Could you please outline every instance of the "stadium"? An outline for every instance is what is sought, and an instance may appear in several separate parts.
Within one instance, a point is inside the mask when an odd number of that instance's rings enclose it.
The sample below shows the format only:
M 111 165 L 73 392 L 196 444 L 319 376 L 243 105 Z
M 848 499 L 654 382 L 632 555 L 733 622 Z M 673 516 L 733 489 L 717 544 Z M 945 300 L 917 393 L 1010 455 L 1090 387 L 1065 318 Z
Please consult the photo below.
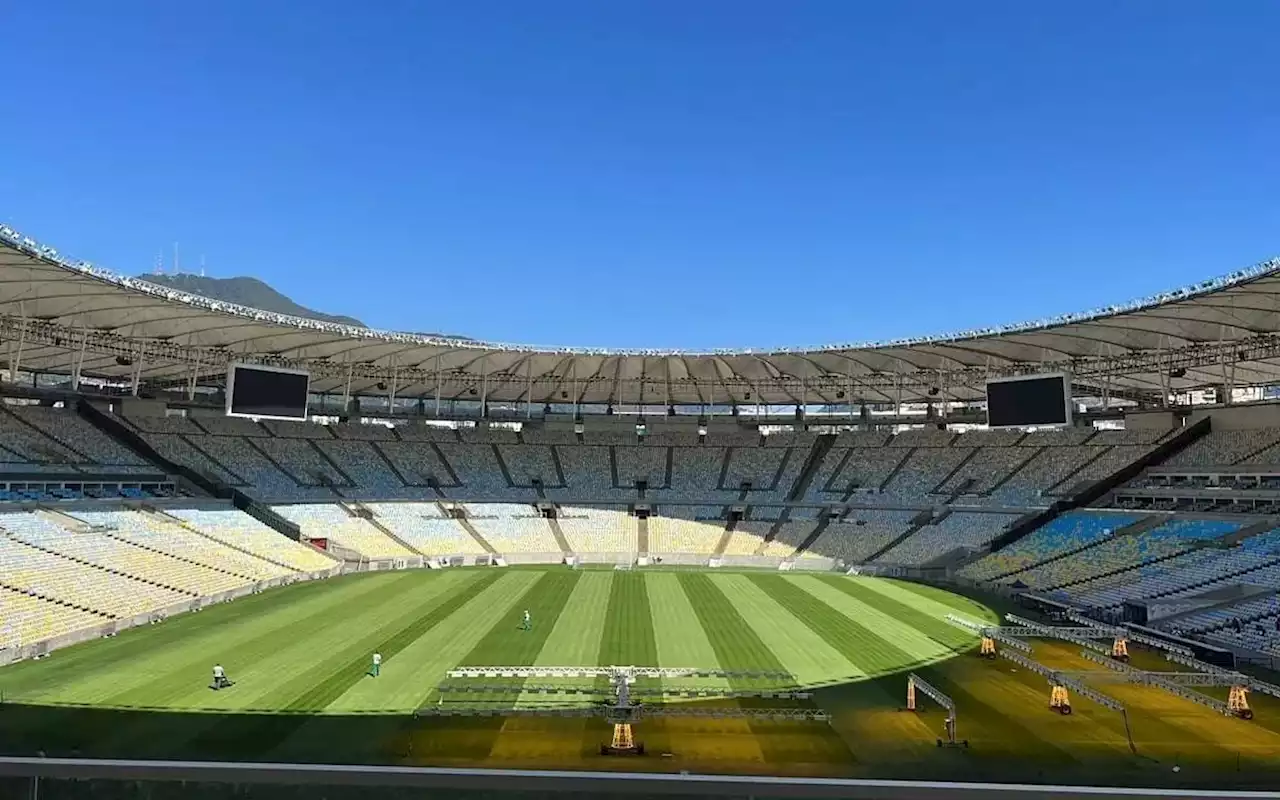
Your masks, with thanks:
M 1280 409 L 1266 388 L 1280 383 L 1280 334 L 1272 330 L 1280 277 L 1276 260 L 1144 301 L 1041 322 L 915 340 L 769 352 L 629 352 L 521 347 L 372 330 L 295 318 L 196 296 L 78 262 L 8 227 L 0 228 L 4 401 L 0 411 L 0 739 L 6 773 L 73 777 L 252 782 L 245 771 L 342 764 L 376 784 L 389 768 L 443 768 L 395 774 L 434 780 L 454 769 L 552 770 L 591 776 L 596 797 L 618 790 L 607 774 L 638 780 L 717 775 L 718 784 L 667 784 L 661 791 L 747 796 L 765 775 L 793 796 L 838 796 L 867 779 L 1204 788 L 1274 786 L 1280 734 Z M 199 775 L 164 770 L 207 761 Z

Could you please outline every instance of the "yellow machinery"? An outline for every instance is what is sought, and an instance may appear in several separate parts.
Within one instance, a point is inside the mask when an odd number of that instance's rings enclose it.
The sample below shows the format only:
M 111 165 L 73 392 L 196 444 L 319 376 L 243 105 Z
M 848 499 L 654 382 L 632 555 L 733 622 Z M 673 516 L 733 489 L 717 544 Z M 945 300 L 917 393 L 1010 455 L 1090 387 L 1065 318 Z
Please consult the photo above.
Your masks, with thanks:
M 1060 714 L 1067 715 L 1071 714 L 1071 706 L 1068 692 L 1065 686 L 1058 684 L 1051 685 L 1050 702 L 1050 708 L 1058 711 Z
M 1241 685 L 1234 685 L 1229 689 L 1228 708 L 1232 713 L 1241 718 L 1247 720 L 1253 718 L 1253 712 L 1249 705 L 1247 697 L 1249 690 L 1247 686 Z

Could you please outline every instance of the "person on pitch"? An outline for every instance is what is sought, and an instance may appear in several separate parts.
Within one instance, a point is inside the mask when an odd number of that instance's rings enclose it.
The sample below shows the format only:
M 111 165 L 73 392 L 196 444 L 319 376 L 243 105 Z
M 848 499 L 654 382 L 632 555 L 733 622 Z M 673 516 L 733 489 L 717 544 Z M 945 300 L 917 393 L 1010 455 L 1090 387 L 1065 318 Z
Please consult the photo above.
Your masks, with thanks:
M 382 657 L 380 653 L 376 652 L 372 655 L 372 663 L 369 675 L 373 677 L 378 677 L 380 673 L 380 666 L 382 662 Z
M 224 668 L 219 664 L 215 664 L 213 668 L 213 682 L 211 688 L 218 690 L 229 687 L 233 685 L 231 681 L 227 679 Z
M 523 614 L 523 621 L 521 627 L 521 629 L 526 631 L 531 630 L 531 616 L 529 611 L 525 610 Z

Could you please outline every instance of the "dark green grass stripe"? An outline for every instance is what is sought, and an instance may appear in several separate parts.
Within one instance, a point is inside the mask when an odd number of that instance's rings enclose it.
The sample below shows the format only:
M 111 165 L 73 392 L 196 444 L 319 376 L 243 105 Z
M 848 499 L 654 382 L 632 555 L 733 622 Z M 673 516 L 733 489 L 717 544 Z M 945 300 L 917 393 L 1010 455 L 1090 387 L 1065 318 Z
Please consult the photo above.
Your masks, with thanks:
M 999 614 L 976 600 L 968 597 L 935 587 L 904 580 L 880 579 L 892 582 L 894 586 L 902 588 L 920 596 L 951 607 L 961 614 L 978 616 L 991 621 L 999 621 Z
M 545 644 L 580 577 L 579 573 L 569 570 L 545 572 L 522 596 L 512 608 L 511 614 L 492 628 L 460 662 L 460 666 L 532 665 Z M 532 629 L 527 631 L 520 630 L 524 610 L 531 612 Z
M 600 666 L 620 665 L 658 666 L 657 646 L 647 593 L 647 586 L 642 572 L 617 572 L 611 583 L 609 601 L 598 658 Z
M 276 627 L 251 638 L 235 642 L 235 652 L 254 653 L 269 650 L 284 638 L 293 641 L 306 639 L 333 625 L 333 613 L 341 613 L 341 607 L 325 605 L 323 596 L 312 615 L 294 621 L 285 628 Z M 362 593 L 346 595 L 346 602 L 363 607 L 375 607 L 394 603 L 407 592 L 423 583 L 410 573 L 400 573 L 391 577 L 383 574 L 381 584 L 370 582 Z M 170 682 L 161 681 L 130 689 L 109 697 L 103 705 L 144 706 L 147 702 L 163 696 L 165 691 L 186 691 L 187 686 L 176 687 Z M 184 674 L 201 674 L 208 668 L 206 653 L 194 654 L 180 672 Z M 228 624 L 244 617 L 237 614 Z
M 322 710 L 364 678 L 368 670 L 368 648 L 361 648 L 361 652 L 351 657 L 345 664 L 335 667 L 329 663 L 322 663 L 299 676 L 298 684 L 311 687 L 283 706 L 287 711 Z M 389 660 L 433 628 L 455 613 L 464 605 L 500 579 L 500 574 L 490 573 L 473 580 L 439 602 L 439 598 L 432 598 L 430 612 L 409 621 L 373 648 Z
M 912 627 L 934 640 L 954 650 L 963 650 L 975 645 L 976 641 L 973 635 L 945 621 L 929 615 L 901 602 L 868 588 L 857 581 L 841 576 L 820 576 L 826 583 L 855 599 Z
M 493 626 L 489 631 L 460 662 L 458 666 L 532 666 L 548 640 L 580 577 L 576 571 L 546 571 L 526 591 L 512 608 L 508 618 Z M 483 681 L 490 685 L 508 685 L 517 689 L 525 683 L 524 679 L 496 678 Z M 533 621 L 531 630 L 521 630 L 522 614 L 527 608 Z M 420 704 L 425 704 L 437 694 L 433 686 L 420 699 Z
M 58 685 L 65 680 L 73 680 L 86 673 L 110 669 L 133 662 L 140 653 L 185 644 L 205 631 L 224 626 L 232 626 L 243 620 L 264 615 L 285 607 L 308 602 L 314 597 L 322 598 L 334 589 L 331 581 L 309 581 L 237 599 L 232 603 L 218 605 L 204 610 L 199 614 L 185 614 L 159 626 L 142 626 L 128 629 L 109 639 L 93 640 L 58 651 L 56 659 L 22 662 L 6 667 L 0 675 L 0 685 L 12 693 L 33 686 Z M 344 590 L 349 582 L 365 580 L 365 576 L 342 578 Z
M 705 573 L 680 573 L 678 578 L 715 653 L 722 670 L 774 670 L 785 671 L 785 667 L 771 648 L 763 642 L 730 601 Z M 852 761 L 853 757 L 844 744 L 829 729 L 815 734 L 811 723 L 782 723 L 753 720 L 748 725 L 766 762 L 782 764 L 801 761 L 835 763 Z M 749 680 L 736 679 L 729 682 L 736 689 L 758 688 L 758 684 Z M 763 704 L 768 702 L 747 701 L 752 705 Z
M 230 759 L 254 759 L 271 750 L 296 732 L 309 718 L 305 712 L 321 710 L 339 697 L 364 676 L 367 668 L 368 647 L 360 647 L 359 655 L 349 655 L 345 663 L 335 666 L 332 661 L 323 661 L 310 669 L 300 673 L 290 686 L 302 687 L 302 691 L 277 705 L 285 714 L 255 716 L 247 725 L 244 718 L 233 715 L 224 716 L 186 743 L 183 749 L 223 753 Z M 425 605 L 431 610 L 414 618 L 378 645 L 379 651 L 389 658 L 455 612 L 463 605 L 499 579 L 501 575 L 489 573 L 472 580 L 444 598 L 435 595 Z
M 690 572 L 678 574 L 679 585 L 685 591 L 722 668 L 728 670 L 783 670 L 783 665 L 772 651 L 745 621 L 733 605 L 705 574 Z
M 828 605 L 780 575 L 751 575 L 750 580 L 785 609 L 868 675 L 873 676 L 885 672 L 887 667 L 913 667 L 913 656 L 862 624 Z M 882 631 L 888 636 L 893 631 Z

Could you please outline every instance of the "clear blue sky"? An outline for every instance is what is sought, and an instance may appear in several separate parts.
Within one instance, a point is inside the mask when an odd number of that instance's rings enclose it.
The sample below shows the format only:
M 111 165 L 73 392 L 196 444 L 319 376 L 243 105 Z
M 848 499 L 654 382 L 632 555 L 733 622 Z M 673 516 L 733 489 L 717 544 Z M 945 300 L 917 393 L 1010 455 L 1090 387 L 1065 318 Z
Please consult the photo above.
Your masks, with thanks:
M 205 254 L 211 274 L 259 276 L 305 305 L 358 316 L 371 325 L 540 344 L 695 348 L 806 345 L 930 333 L 1081 310 L 1215 276 L 1280 253 L 1280 4 L 1271 0 L 1055 2 L 652 0 L 632 2 L 225 0 L 208 3 L 62 0 L 6 4 L 0 62 L 8 100 L 0 127 L 0 218 L 65 252 L 128 273 L 144 273 L 177 240 L 186 266 Z

